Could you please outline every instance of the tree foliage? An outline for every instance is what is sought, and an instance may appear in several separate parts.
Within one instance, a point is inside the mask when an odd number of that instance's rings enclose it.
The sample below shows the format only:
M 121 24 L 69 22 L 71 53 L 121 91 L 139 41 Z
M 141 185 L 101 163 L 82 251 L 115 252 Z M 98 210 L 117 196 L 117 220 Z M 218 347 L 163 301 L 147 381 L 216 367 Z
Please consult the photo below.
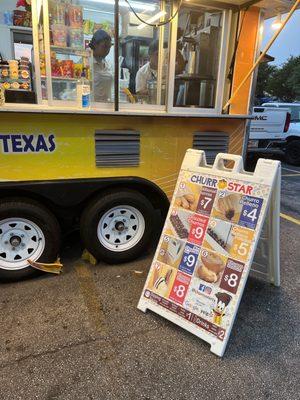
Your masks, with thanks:
M 269 95 L 275 97 L 284 102 L 292 102 L 300 99 L 300 56 L 296 57 L 291 56 L 281 67 L 278 67 L 264 63 L 260 65 L 258 74 L 257 91 L 257 96 L 262 97 Z
M 266 96 L 266 92 L 269 81 L 272 79 L 273 74 L 277 71 L 277 67 L 269 64 L 267 63 L 262 63 L 259 67 L 257 83 L 256 92 L 257 97 L 262 97 Z

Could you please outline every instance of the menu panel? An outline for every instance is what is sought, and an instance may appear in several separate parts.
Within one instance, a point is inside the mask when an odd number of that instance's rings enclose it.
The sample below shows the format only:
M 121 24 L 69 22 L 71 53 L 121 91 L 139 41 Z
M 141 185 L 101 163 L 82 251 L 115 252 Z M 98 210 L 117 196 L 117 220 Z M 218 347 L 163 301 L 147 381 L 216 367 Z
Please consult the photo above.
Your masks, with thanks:
M 148 301 L 147 305 L 154 304 L 167 310 L 167 313 L 176 314 L 176 323 L 180 324 L 182 318 L 186 323 L 196 326 L 220 342 L 224 341 L 231 328 L 243 289 L 250 267 L 250 261 L 258 239 L 258 228 L 262 225 L 272 185 L 250 181 L 232 178 L 227 178 L 209 173 L 197 173 L 181 170 L 167 220 L 162 235 L 140 302 Z

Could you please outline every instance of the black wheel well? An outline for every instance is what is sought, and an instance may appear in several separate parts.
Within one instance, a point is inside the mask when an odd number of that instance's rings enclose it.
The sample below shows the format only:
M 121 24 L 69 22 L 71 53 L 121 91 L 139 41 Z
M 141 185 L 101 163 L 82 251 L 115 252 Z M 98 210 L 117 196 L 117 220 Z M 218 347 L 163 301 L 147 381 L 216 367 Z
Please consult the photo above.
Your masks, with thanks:
M 123 181 L 121 182 L 111 183 L 97 190 L 87 197 L 81 202 L 82 208 L 81 213 L 86 206 L 88 204 L 103 193 L 106 193 L 110 190 L 131 190 L 136 191 L 143 195 L 147 197 L 152 204 L 155 209 L 160 209 L 164 215 L 166 215 L 169 207 L 169 201 L 167 197 L 163 191 L 155 185 L 150 182 L 150 184 L 146 183 L 136 182 L 132 181 Z
M 298 136 L 290 136 L 287 138 L 287 142 L 290 142 L 295 140 L 300 141 L 300 137 Z
M 5 182 L 0 191 L 0 200 L 14 197 L 34 200 L 44 206 L 56 216 L 61 226 L 67 225 L 67 230 L 72 226 L 76 226 L 84 209 L 93 199 L 110 190 L 120 190 L 124 189 L 134 190 L 142 194 L 148 198 L 155 209 L 160 209 L 163 216 L 167 214 L 169 204 L 169 200 L 163 191 L 157 186 L 151 182 L 144 179 L 114 179 L 102 181 L 101 178 L 94 181 L 99 184 L 95 184 L 95 190 L 89 190 L 87 195 L 85 195 L 85 189 L 82 190 L 82 195 L 78 201 L 70 206 L 66 205 L 62 205 L 55 201 L 55 188 L 53 188 L 53 192 L 51 196 L 44 193 L 40 193 L 36 185 L 33 190 L 30 182 L 24 183 L 21 189 L 17 184 L 15 188 L 11 181 L 5 188 Z M 41 181 L 41 185 L 51 185 L 51 182 Z M 74 181 L 66 181 L 65 186 L 70 182 L 75 182 Z M 83 184 L 86 181 L 82 180 Z
M 57 206 L 49 199 L 47 197 L 29 190 L 16 188 L 11 188 L 7 189 L 3 190 L 5 191 L 0 191 L 0 200 L 12 199 L 12 198 L 20 200 L 26 200 L 26 199 L 35 201 L 40 204 L 47 208 L 50 211 L 57 217 L 57 213 L 56 210 Z

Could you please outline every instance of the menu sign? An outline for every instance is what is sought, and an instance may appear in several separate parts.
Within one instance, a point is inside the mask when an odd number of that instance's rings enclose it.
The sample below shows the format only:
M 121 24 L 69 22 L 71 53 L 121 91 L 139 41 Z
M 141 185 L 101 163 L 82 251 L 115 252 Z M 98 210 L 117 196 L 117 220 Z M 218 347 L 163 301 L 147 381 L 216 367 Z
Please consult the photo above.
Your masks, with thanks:
M 138 307 L 142 310 L 151 309 L 211 343 L 211 350 L 218 355 L 223 355 L 230 332 L 249 271 L 272 188 L 271 180 L 265 182 L 259 177 L 243 174 L 202 167 L 187 168 L 190 150 L 186 156 L 183 168 L 180 173 L 166 222 Z M 275 177 L 278 164 L 273 166 L 273 177 Z M 191 153 L 195 157 L 195 150 Z M 201 157 L 203 152 L 198 153 Z

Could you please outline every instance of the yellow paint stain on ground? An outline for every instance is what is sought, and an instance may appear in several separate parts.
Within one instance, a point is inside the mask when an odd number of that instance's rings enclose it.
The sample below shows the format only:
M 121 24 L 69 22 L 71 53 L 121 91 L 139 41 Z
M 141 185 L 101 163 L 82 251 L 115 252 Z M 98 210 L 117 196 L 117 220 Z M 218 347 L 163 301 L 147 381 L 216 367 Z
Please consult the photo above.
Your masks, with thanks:
M 298 225 L 300 225 L 300 220 L 285 214 L 281 213 L 280 214 L 281 218 L 288 220 L 290 222 L 294 223 Z
M 102 334 L 107 332 L 107 328 L 105 322 L 105 315 L 103 311 L 103 307 L 101 301 L 99 297 L 97 288 L 90 267 L 82 262 L 80 262 L 75 265 L 75 269 L 78 280 L 81 293 L 88 311 L 90 321 L 93 326 L 97 332 Z

